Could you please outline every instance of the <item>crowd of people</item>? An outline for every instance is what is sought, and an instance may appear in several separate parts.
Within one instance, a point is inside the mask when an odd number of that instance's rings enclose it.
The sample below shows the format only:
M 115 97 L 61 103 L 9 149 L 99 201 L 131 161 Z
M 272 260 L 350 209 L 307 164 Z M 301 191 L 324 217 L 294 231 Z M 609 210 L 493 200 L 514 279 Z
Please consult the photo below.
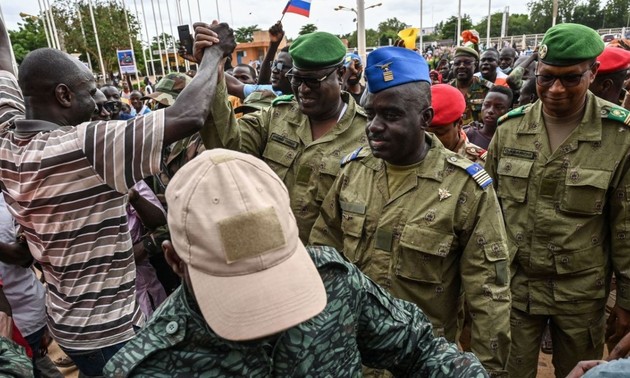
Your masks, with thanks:
M 549 29 L 536 49 L 520 56 L 512 46 L 479 50 L 477 46 L 458 46 L 426 55 L 398 44 L 373 50 L 364 61 L 332 33 L 307 33 L 281 49 L 285 34 L 279 21 L 269 29 L 270 47 L 258 69 L 229 61 L 236 44 L 229 25 L 196 23 L 193 54 L 180 49 L 180 55 L 196 65 L 196 72 L 170 73 L 154 84 L 146 77 L 145 91 L 133 89 L 130 81 L 97 87 L 92 72 L 65 52 L 45 48 L 30 52 L 14 73 L 6 28 L 0 23 L 0 189 L 0 373 L 20 377 L 62 377 L 46 353 L 51 336 L 84 377 L 266 376 L 353 377 L 535 377 L 541 345 L 552 357 L 556 377 L 620 377 L 630 371 L 630 92 L 630 50 L 606 46 L 597 32 L 580 24 L 559 24 Z

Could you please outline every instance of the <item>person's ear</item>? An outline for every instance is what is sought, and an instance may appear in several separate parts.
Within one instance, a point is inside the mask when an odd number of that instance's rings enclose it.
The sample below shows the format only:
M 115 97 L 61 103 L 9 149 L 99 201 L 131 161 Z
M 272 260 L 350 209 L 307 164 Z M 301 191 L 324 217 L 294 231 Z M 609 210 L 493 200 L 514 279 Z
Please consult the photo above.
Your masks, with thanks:
M 185 264 L 183 260 L 178 256 L 170 240 L 165 240 L 162 244 L 162 249 L 164 253 L 165 258 L 167 262 L 171 268 L 176 274 L 182 278 L 184 277 Z
M 337 72 L 338 78 L 339 83 L 343 85 L 343 79 L 347 69 L 346 68 L 347 67 L 343 66 L 344 65 L 340 66 Z
M 429 107 L 423 111 L 421 115 L 423 122 L 423 129 L 425 129 L 430 125 L 434 115 L 434 111 L 432 107 Z
M 65 84 L 58 84 L 55 88 L 54 92 L 57 100 L 60 105 L 64 107 L 69 108 L 71 105 L 73 94 L 69 87 Z

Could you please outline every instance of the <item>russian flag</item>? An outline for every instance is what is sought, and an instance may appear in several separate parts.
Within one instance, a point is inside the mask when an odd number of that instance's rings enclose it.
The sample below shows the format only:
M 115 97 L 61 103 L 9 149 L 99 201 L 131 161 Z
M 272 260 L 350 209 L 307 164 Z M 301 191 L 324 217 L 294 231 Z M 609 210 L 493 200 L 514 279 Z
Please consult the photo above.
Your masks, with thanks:
M 288 13 L 287 12 L 291 13 L 295 13 L 309 18 L 310 10 L 311 0 L 289 0 L 282 14 Z

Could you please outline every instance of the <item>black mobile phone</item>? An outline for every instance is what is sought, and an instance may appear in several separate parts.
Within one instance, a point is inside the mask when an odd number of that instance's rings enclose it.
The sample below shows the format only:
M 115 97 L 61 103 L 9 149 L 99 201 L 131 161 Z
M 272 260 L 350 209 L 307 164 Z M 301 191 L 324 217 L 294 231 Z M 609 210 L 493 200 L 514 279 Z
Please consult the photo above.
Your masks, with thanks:
M 180 44 L 185 47 L 186 51 L 189 55 L 193 53 L 193 41 L 192 37 L 190 33 L 189 25 L 181 25 L 177 27 L 179 36 Z

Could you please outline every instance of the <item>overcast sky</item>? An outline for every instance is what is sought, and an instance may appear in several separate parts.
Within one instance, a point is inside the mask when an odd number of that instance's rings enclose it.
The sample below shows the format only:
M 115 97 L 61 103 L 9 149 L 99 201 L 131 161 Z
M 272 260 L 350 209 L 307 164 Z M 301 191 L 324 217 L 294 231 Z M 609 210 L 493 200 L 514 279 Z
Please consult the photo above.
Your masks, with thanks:
M 220 20 L 229 23 L 235 28 L 257 24 L 261 29 L 266 29 L 280 19 L 286 0 L 160 0 L 165 29 L 169 29 L 168 14 L 166 10 L 167 1 L 171 11 L 173 27 L 176 35 L 177 16 L 176 3 L 181 5 L 183 16 L 183 23 L 190 23 L 188 3 L 193 21 L 200 20 L 198 4 L 201 8 L 201 20 L 210 21 L 217 18 L 217 3 Z M 356 17 L 352 11 L 335 11 L 334 8 L 340 5 L 350 8 L 356 7 L 356 2 L 352 0 L 311 0 L 311 13 L 309 18 L 295 14 L 287 13 L 282 21 L 288 37 L 296 38 L 301 26 L 308 23 L 316 24 L 318 29 L 336 34 L 345 34 L 354 30 L 355 24 L 351 21 Z M 366 28 L 376 29 L 379 23 L 389 18 L 395 17 L 402 21 L 415 27 L 420 27 L 420 1 L 404 0 L 368 0 L 364 2 L 366 7 L 381 2 L 381 6 L 365 10 Z M 458 14 L 458 0 L 423 0 L 423 27 L 429 27 Z M 17 22 L 21 21 L 20 12 L 37 15 L 39 11 L 38 0 L 0 0 L 0 4 L 9 30 L 14 30 L 18 28 Z M 467 14 L 471 16 L 475 24 L 488 14 L 488 1 L 462 1 L 461 15 Z M 491 0 L 491 9 L 493 13 L 509 8 L 510 13 L 527 13 L 526 0 Z M 150 0 L 136 0 L 140 19 L 143 20 L 140 1 L 144 1 L 149 30 L 152 36 L 156 34 Z M 134 0 L 124 0 L 128 10 L 135 15 Z M 153 0 L 157 14 L 157 0 Z M 41 0 L 41 2 L 48 1 L 52 4 L 53 0 Z M 480 34 L 485 35 L 485 31 L 479 30 Z

